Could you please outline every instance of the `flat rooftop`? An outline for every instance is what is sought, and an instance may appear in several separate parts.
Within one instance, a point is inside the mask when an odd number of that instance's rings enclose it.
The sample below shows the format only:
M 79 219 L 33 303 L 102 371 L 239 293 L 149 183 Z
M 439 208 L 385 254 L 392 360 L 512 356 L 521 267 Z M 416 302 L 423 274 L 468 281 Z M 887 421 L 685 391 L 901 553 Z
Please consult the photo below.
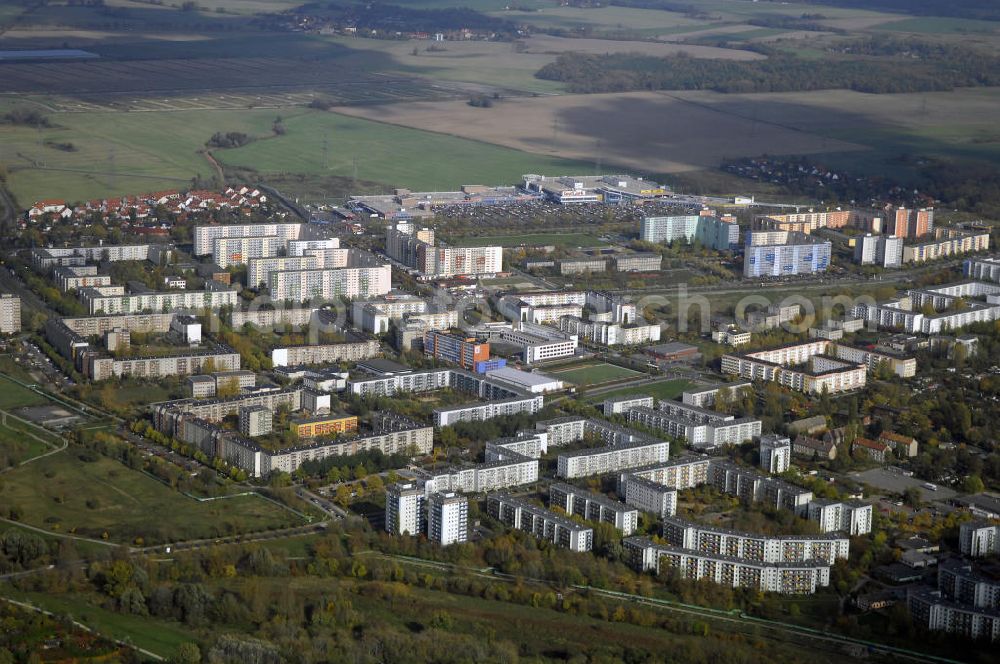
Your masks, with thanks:
M 545 374 L 531 373 L 508 367 L 492 370 L 486 373 L 486 378 L 494 378 L 520 385 L 539 386 L 546 385 L 555 382 L 561 382 L 559 379 Z

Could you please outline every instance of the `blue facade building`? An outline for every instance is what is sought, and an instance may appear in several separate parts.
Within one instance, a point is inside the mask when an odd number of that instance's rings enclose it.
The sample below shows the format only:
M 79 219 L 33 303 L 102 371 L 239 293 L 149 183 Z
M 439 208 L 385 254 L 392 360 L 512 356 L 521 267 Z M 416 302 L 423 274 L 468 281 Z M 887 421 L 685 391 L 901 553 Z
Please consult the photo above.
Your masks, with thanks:
M 746 234 L 744 262 L 744 277 L 776 277 L 818 273 L 826 271 L 830 264 L 832 252 L 832 243 L 803 233 L 783 231 L 751 231 Z

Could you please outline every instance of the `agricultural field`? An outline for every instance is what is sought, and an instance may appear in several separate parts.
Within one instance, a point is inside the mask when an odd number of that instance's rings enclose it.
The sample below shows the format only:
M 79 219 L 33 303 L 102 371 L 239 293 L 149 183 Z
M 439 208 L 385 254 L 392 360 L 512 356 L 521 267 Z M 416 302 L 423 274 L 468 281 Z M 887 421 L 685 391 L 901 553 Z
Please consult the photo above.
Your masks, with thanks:
M 449 242 L 456 246 L 483 246 L 524 247 L 543 246 L 580 247 L 592 247 L 606 244 L 594 235 L 585 233 L 553 233 L 489 236 L 464 236 L 450 237 Z
M 626 378 L 641 376 L 640 372 L 630 369 L 606 363 L 594 363 L 563 369 L 558 369 L 546 372 L 551 374 L 564 381 L 580 386 L 598 385 Z
M 660 400 L 667 400 L 676 398 L 694 383 L 685 379 L 671 379 L 661 381 L 644 383 L 640 385 L 623 388 L 619 390 L 604 392 L 598 395 L 591 395 L 585 398 L 592 403 L 600 402 L 609 398 L 637 395 L 648 395 Z
M 206 502 L 200 502 L 182 495 L 151 477 L 128 468 L 118 462 L 78 447 L 70 447 L 64 452 L 47 457 L 5 474 L 0 502 L 21 508 L 24 523 L 56 532 L 68 532 L 93 538 L 105 537 L 110 541 L 131 543 L 140 536 L 148 544 L 179 539 L 209 538 L 300 525 L 300 519 L 282 507 L 256 496 L 242 496 Z M 150 514 L 159 515 L 154 523 L 150 521 Z M 80 494 L 81 486 L 85 491 L 85 497 Z
M 299 107 L 263 109 L 166 111 L 155 113 L 82 112 L 50 114 L 52 126 L 41 129 L 0 124 L 0 161 L 11 169 L 8 186 L 22 206 L 41 198 L 81 199 L 185 186 L 197 175 L 206 180 L 215 174 L 202 152 L 208 139 L 216 132 L 242 132 L 259 139 L 243 148 L 216 151 L 215 156 L 223 164 L 262 174 L 302 173 L 319 176 L 355 176 L 364 181 L 384 183 L 384 192 L 397 185 L 432 189 L 453 187 L 476 171 L 484 182 L 513 182 L 523 173 L 542 168 L 543 172 L 580 170 L 581 164 L 555 158 L 538 158 L 522 152 L 438 134 L 385 125 Z M 281 116 L 287 133 L 275 137 L 271 126 Z M 424 168 L 412 169 L 413 163 L 427 163 L 428 154 L 436 158 Z M 322 136 L 329 137 L 325 156 Z M 0 103 L 0 112 L 14 105 Z M 148 131 L 153 122 L 159 131 Z
M 1000 161 L 1000 145 L 994 125 L 989 122 L 1000 98 L 998 89 L 985 88 L 936 93 L 871 95 L 841 90 L 789 93 L 723 94 L 706 91 L 581 95 L 503 100 L 490 109 L 474 108 L 459 102 L 418 102 L 413 104 L 339 108 L 337 112 L 406 126 L 467 136 L 513 148 L 580 160 L 600 151 L 602 163 L 650 174 L 678 173 L 713 168 L 726 159 L 764 154 L 836 156 L 839 162 L 851 162 L 857 168 L 897 173 L 900 164 L 892 164 L 899 154 L 924 154 Z M 864 159 L 857 159 L 858 151 L 868 151 Z
M 687 93 L 638 92 L 623 94 L 604 94 L 504 99 L 491 108 L 474 108 L 462 102 L 417 102 L 412 104 L 336 108 L 337 113 L 439 132 L 468 137 L 516 149 L 583 161 L 599 154 L 604 168 L 620 167 L 653 174 L 689 171 L 716 166 L 724 159 L 763 154 L 806 154 L 859 151 L 865 147 L 851 142 L 831 139 L 770 121 L 765 111 L 756 117 L 736 115 L 729 111 L 724 94 L 710 104 L 700 99 L 690 101 Z
M 570 172 L 586 168 L 582 163 L 555 157 L 539 156 L 512 149 L 426 131 L 418 131 L 328 112 L 299 112 L 284 117 L 285 135 L 258 141 L 236 149 L 217 151 L 214 156 L 225 166 L 274 173 L 331 174 L 349 176 L 355 174 L 361 179 L 421 190 L 452 188 L 469 179 L 473 173 L 477 181 L 492 183 L 515 182 L 524 173 L 539 169 L 543 172 Z

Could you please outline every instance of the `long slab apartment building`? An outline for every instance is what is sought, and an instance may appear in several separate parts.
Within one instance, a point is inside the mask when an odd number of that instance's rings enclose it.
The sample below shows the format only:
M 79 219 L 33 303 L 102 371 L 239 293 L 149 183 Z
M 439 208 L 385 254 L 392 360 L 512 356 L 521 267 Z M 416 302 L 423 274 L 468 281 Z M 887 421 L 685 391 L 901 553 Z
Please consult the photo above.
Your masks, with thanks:
M 784 231 L 770 231 L 758 230 L 745 233 L 744 260 L 744 277 L 778 277 L 817 273 L 826 271 L 831 262 L 832 250 L 832 242 L 803 233 Z
M 564 516 L 507 494 L 500 493 L 487 496 L 487 511 L 489 515 L 509 527 L 518 529 L 576 552 L 590 551 L 593 546 L 593 529 L 582 525 Z
M 666 517 L 663 526 L 663 537 L 669 544 L 685 549 L 768 563 L 818 561 L 828 566 L 834 564 L 837 559 L 848 559 L 850 545 L 849 538 L 841 535 L 799 536 L 775 536 L 737 531 L 699 524 L 674 517 Z
M 963 560 L 952 559 L 944 562 L 938 568 L 938 589 L 922 588 L 910 590 L 907 596 L 907 604 L 914 621 L 924 629 L 945 632 L 969 639 L 1000 641 L 1000 585 L 995 578 L 984 573 Z
M 31 260 L 34 267 L 40 271 L 45 272 L 60 266 L 73 266 L 77 267 L 99 262 L 148 261 L 159 264 L 173 256 L 174 246 L 167 244 L 136 244 L 132 245 L 105 245 L 55 248 L 55 247 L 31 249 Z
M 427 454 L 433 446 L 433 429 L 393 413 L 375 413 L 372 431 L 334 440 L 319 440 L 279 450 L 264 449 L 252 440 L 220 428 L 217 423 L 229 415 L 239 415 L 241 409 L 260 407 L 273 411 L 285 406 L 292 412 L 304 409 L 314 412 L 329 410 L 329 396 L 300 387 L 255 394 L 208 400 L 186 399 L 155 404 L 151 407 L 155 426 L 158 431 L 200 448 L 210 457 L 218 457 L 258 478 L 276 470 L 292 472 L 305 462 L 377 449 L 385 454 L 408 453 Z
M 282 247 L 287 241 L 299 239 L 306 224 L 300 223 L 255 223 L 251 224 L 201 225 L 195 226 L 193 233 L 193 256 L 206 256 L 213 253 L 216 239 L 273 237 L 282 243 Z
M 657 409 L 641 406 L 628 409 L 627 414 L 630 423 L 637 423 L 686 441 L 696 448 L 710 447 L 739 444 L 760 435 L 762 431 L 762 421 L 751 418 L 741 418 L 673 401 L 660 401 Z
M 911 333 L 934 335 L 961 328 L 976 323 L 1000 320 L 1000 284 L 980 281 L 962 282 L 909 290 L 901 297 L 873 304 L 863 303 L 855 305 L 852 313 L 874 327 L 896 329 Z M 922 312 L 926 304 L 937 313 L 931 314 Z M 954 306 L 960 298 L 964 307 L 959 308 Z
M 237 306 L 239 299 L 238 293 L 221 284 L 213 287 L 213 282 L 208 282 L 206 290 L 196 291 L 180 290 L 133 293 L 126 293 L 124 286 L 106 286 L 81 288 L 78 292 L 78 296 L 90 315 L 105 314 L 137 314 L 147 312 L 169 312 L 179 310 L 215 309 Z
M 545 448 L 545 438 L 528 432 L 521 432 L 516 437 L 487 442 L 484 462 L 463 466 L 453 466 L 441 471 L 436 471 L 426 479 L 426 486 L 431 490 L 443 492 L 479 493 L 509 489 L 530 484 L 539 481 L 539 460 Z
M 698 551 L 656 543 L 646 537 L 627 537 L 623 542 L 626 558 L 631 566 L 638 571 L 650 571 L 657 575 L 664 568 L 676 569 L 683 578 L 694 580 L 708 580 L 718 584 L 734 588 L 748 588 L 760 591 L 787 594 L 813 594 L 819 588 L 828 586 L 830 581 L 830 567 L 818 561 L 786 562 L 766 562 L 749 560 L 725 555 Z
M 300 302 L 313 298 L 331 299 L 342 298 L 369 298 L 387 294 L 391 289 L 391 266 L 378 260 L 370 253 L 355 249 L 348 249 L 344 266 L 333 268 L 320 267 L 300 269 L 278 269 L 267 272 L 267 285 L 272 300 Z
M 659 464 L 625 471 L 618 475 L 618 491 L 627 504 L 660 516 L 673 516 L 676 510 L 676 491 L 709 484 L 720 492 L 740 498 L 744 503 L 763 502 L 774 509 L 785 509 L 816 522 L 823 533 L 844 532 L 852 536 L 866 534 L 872 530 L 872 505 L 858 501 L 841 502 L 815 499 L 809 490 L 734 464 L 724 459 L 687 455 Z
M 550 505 L 559 507 L 569 514 L 575 514 L 589 521 L 610 523 L 625 536 L 631 535 L 638 528 L 638 510 L 623 503 L 611 499 L 604 495 L 563 483 L 554 483 L 549 487 Z
M 431 229 L 417 229 L 413 223 L 397 223 L 388 227 L 386 231 L 386 252 L 389 257 L 420 272 L 423 276 L 433 278 L 444 278 L 465 275 L 495 274 L 502 271 L 502 246 L 470 247 L 457 247 L 436 245 L 434 233 Z
M 805 343 L 793 344 L 772 349 L 740 354 L 727 354 L 722 357 L 721 368 L 723 373 L 733 374 L 749 380 L 773 381 L 790 388 L 808 393 L 818 394 L 826 391 L 831 394 L 863 388 L 867 379 L 867 367 L 859 362 L 837 359 L 826 354 L 831 350 L 831 342 L 824 340 L 814 340 Z
M 739 239 L 739 228 L 735 218 L 727 215 L 718 218 L 712 211 L 704 210 L 701 214 L 691 215 L 656 216 L 644 215 L 640 222 L 640 239 L 651 243 L 668 243 L 679 242 L 692 243 L 697 242 L 708 248 L 721 251 L 727 251 L 737 247 Z

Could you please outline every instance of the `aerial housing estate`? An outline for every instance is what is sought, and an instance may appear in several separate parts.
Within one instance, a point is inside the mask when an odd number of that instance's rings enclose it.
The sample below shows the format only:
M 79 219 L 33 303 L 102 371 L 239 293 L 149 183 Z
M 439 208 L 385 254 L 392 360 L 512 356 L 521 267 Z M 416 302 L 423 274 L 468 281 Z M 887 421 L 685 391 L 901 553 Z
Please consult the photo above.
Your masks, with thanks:
M 194 256 L 211 255 L 214 263 L 224 268 L 235 265 L 247 265 L 247 285 L 252 288 L 267 287 L 272 300 L 300 302 L 314 298 L 330 299 L 341 298 L 366 298 L 387 294 L 391 287 L 391 267 L 368 252 L 356 249 L 339 248 L 339 239 L 326 236 L 324 231 L 312 225 L 300 223 L 265 223 L 257 224 L 205 225 L 194 227 Z
M 932 335 L 940 334 L 976 323 L 1000 320 L 1000 284 L 981 281 L 967 281 L 956 283 L 910 289 L 900 297 L 877 303 L 860 303 L 855 305 L 852 313 L 873 327 L 893 329 L 909 333 Z

